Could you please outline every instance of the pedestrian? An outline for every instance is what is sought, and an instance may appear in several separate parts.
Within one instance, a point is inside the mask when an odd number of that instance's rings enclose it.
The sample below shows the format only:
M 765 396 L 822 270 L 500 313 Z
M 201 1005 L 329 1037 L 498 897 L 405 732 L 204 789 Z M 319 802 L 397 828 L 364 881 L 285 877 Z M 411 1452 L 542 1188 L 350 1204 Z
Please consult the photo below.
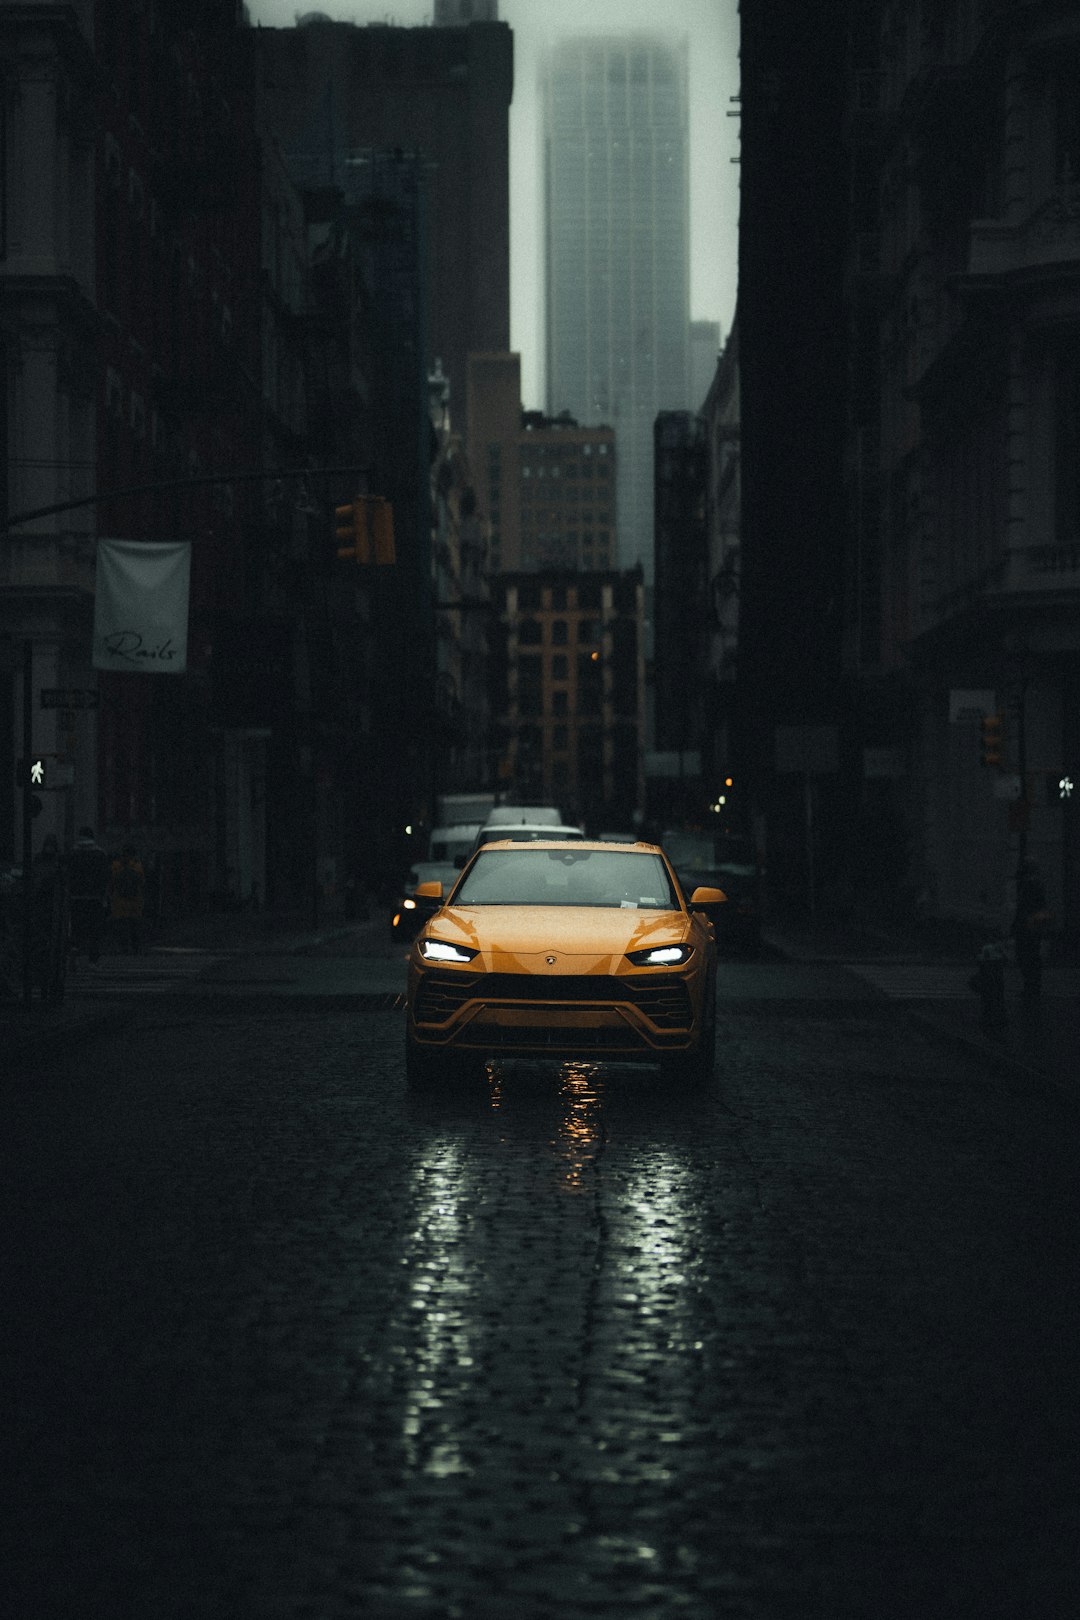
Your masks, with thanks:
M 128 842 L 123 847 L 121 856 L 112 863 L 109 889 L 111 916 L 123 950 L 130 954 L 138 954 L 141 944 L 141 930 L 145 893 L 145 872 L 134 845 Z
M 1017 875 L 1016 909 L 1012 929 L 1017 964 L 1021 973 L 1024 999 L 1029 1002 L 1037 1002 L 1041 992 L 1042 958 L 1042 938 L 1047 931 L 1051 920 L 1046 901 L 1046 893 L 1037 864 L 1033 859 L 1027 858 L 1021 862 Z
M 33 857 L 31 865 L 33 884 L 35 891 L 52 891 L 60 877 L 62 870 L 58 838 L 52 833 L 45 836 L 40 850 Z
M 79 834 L 68 860 L 68 875 L 73 943 L 75 952 L 87 954 L 90 964 L 96 966 L 99 960 L 110 879 L 110 863 L 106 852 L 96 841 L 92 827 L 84 826 L 79 829 Z

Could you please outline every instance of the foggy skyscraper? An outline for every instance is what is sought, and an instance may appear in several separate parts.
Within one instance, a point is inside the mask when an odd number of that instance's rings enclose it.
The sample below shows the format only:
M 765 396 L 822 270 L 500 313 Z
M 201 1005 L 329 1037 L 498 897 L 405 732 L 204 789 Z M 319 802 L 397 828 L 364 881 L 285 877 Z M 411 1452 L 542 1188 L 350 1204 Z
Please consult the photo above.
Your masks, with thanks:
M 687 66 L 685 41 L 674 45 L 652 34 L 568 38 L 553 48 L 545 64 L 543 86 L 547 409 L 552 415 L 567 409 L 583 425 L 611 424 L 618 444 L 618 563 L 624 568 L 640 560 L 649 583 L 653 573 L 653 423 L 659 410 L 689 407 L 689 220 Z

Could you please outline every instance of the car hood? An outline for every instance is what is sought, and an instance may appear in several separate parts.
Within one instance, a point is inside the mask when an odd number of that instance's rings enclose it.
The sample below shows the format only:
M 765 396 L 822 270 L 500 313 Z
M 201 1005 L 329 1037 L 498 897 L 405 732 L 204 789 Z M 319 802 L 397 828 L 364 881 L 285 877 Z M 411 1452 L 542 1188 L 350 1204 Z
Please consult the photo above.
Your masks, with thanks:
M 634 908 L 477 906 L 444 908 L 431 920 L 425 932 L 439 939 L 480 950 L 484 966 L 502 971 L 532 971 L 613 972 L 617 961 L 628 952 L 656 944 L 686 941 L 690 932 L 690 921 L 679 911 L 640 911 Z

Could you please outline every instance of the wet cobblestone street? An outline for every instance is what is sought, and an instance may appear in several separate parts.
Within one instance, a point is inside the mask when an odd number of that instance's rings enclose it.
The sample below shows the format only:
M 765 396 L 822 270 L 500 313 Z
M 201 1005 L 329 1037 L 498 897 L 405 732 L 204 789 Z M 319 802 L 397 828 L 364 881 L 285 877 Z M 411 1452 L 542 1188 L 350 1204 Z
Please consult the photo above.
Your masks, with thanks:
M 1036 1620 L 1076 1611 L 1077 1117 L 1058 1100 L 1025 1094 L 929 1043 L 872 1000 L 733 1002 L 722 1012 L 717 1085 L 704 1094 L 665 1095 L 651 1072 L 509 1065 L 455 1098 L 413 1098 L 404 1091 L 401 1012 L 223 1011 L 164 1000 L 123 1037 L 108 1036 L 2 1094 L 3 1179 L 11 1345 L 6 1364 L 5 1559 L 21 1617 L 95 1615 L 184 1620 L 491 1620 L 637 1616 L 784 1620 L 981 1615 Z

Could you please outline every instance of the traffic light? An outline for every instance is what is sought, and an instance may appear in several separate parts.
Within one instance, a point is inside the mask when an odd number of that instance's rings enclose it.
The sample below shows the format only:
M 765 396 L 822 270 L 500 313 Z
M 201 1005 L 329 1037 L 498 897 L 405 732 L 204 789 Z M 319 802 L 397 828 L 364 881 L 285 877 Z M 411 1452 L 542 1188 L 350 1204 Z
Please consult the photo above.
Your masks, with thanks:
M 379 496 L 356 496 L 352 502 L 335 507 L 337 554 L 339 558 L 352 558 L 360 565 L 393 565 L 396 560 L 393 517 L 393 510 L 389 501 Z
M 999 769 L 1003 767 L 1005 742 L 1004 719 L 1000 713 L 983 716 L 981 723 L 981 759 L 984 766 Z

